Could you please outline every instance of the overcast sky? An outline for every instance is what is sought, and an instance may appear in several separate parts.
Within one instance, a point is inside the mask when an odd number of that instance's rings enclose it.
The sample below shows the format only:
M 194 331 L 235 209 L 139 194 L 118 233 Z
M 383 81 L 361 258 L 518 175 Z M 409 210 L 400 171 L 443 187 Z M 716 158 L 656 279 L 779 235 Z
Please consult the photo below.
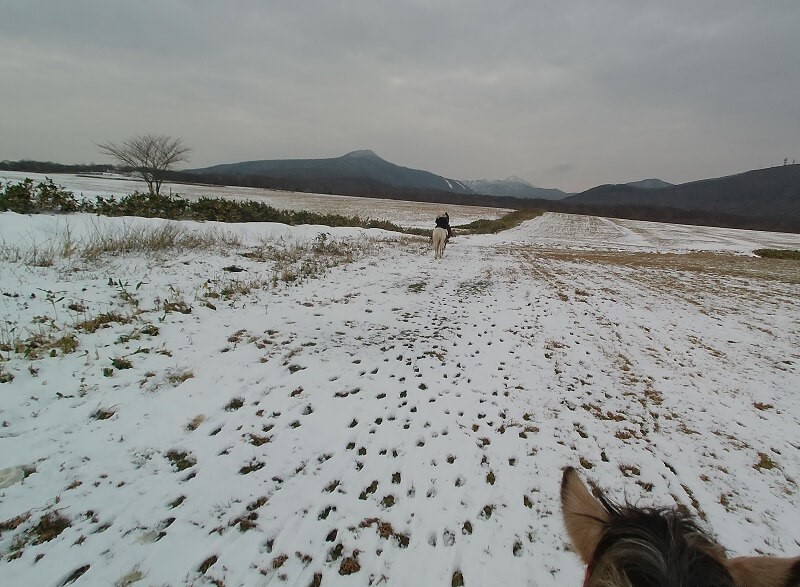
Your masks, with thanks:
M 800 158 L 800 0 L 616 0 L 466 0 L 414 1 L 392 0 L 0 0 L 0 160 L 35 159 L 69 163 L 106 161 L 95 144 L 150 133 L 180 136 L 192 149 L 189 167 L 256 159 L 325 158 L 369 148 L 391 162 L 459 179 L 521 177 L 536 185 L 577 192 L 602 183 L 616 183 L 655 177 L 675 183 L 720 176 Z

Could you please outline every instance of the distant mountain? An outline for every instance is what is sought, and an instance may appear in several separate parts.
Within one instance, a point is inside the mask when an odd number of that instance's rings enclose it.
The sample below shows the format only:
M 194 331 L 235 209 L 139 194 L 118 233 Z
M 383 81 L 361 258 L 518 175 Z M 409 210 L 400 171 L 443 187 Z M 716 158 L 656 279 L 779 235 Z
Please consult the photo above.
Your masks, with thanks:
M 364 183 L 371 185 L 379 184 L 392 187 L 419 190 L 433 190 L 458 193 L 472 193 L 471 189 L 459 181 L 447 178 L 425 171 L 399 166 L 384 160 L 371 150 L 358 150 L 337 158 L 313 159 L 262 160 L 217 165 L 198 169 L 185 170 L 184 173 L 211 176 L 237 178 L 269 177 L 273 179 L 323 183 L 327 182 L 341 185 L 345 182 L 357 187 Z
M 541 188 L 532 185 L 524 180 L 517 178 L 510 178 L 503 180 L 465 180 L 461 182 L 477 194 L 528 199 L 535 199 L 558 200 L 571 195 L 558 189 Z
M 675 185 L 658 179 L 646 179 L 642 180 L 633 182 L 629 182 L 624 185 L 640 188 L 649 189 L 658 189 Z
M 750 171 L 739 174 L 652 189 L 627 184 L 599 186 L 564 199 L 564 204 L 585 204 L 597 206 L 642 206 L 724 214 L 752 218 L 800 221 L 800 165 L 795 164 Z
M 384 160 L 372 151 L 361 149 L 340 157 L 325 159 L 264 160 L 225 164 L 173 173 L 168 179 L 176 181 L 199 182 L 221 185 L 239 185 L 272 189 L 466 205 L 497 206 L 518 209 L 536 208 L 545 210 L 669 222 L 800 232 L 800 165 L 795 164 L 750 171 L 730 176 L 674 185 L 654 178 L 622 184 L 602 185 L 578 194 L 567 194 L 559 190 L 538 188 L 520 179 L 463 181 L 451 179 L 426 171 L 399 166 Z

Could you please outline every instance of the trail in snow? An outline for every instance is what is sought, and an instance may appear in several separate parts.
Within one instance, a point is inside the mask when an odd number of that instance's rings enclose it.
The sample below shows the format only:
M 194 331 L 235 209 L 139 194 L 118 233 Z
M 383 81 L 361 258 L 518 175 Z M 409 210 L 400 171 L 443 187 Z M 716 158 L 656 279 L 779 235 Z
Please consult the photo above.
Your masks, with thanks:
M 15 379 L 0 386 L 2 468 L 24 467 L 24 479 L 0 491 L 2 574 L 12 584 L 57 585 L 83 569 L 75 584 L 231 585 L 450 585 L 458 572 L 466 585 L 579 585 L 583 569 L 566 545 L 557 502 L 561 467 L 574 464 L 617 498 L 647 504 L 680 504 L 702 519 L 734 553 L 797 553 L 800 389 L 800 274 L 786 265 L 742 256 L 647 254 L 648 250 L 674 251 L 705 247 L 747 252 L 754 234 L 730 230 L 709 246 L 706 230 L 669 241 L 669 227 L 549 214 L 503 235 L 453 238 L 441 262 L 435 262 L 423 239 L 403 240 L 378 231 L 317 227 L 231 226 L 245 241 L 230 251 L 183 251 L 160 260 L 138 255 L 111 256 L 92 264 L 66 260 L 44 269 L 7 261 L 0 265 L 2 321 L 31 334 L 51 323 L 79 338 L 76 352 L 31 360 L 6 350 L 4 367 Z M 324 231 L 333 240 L 367 238 L 355 260 L 305 280 L 272 285 L 273 264 L 242 255 L 266 239 L 275 246 L 314 241 Z M 70 525 L 49 542 L 36 544 L 35 526 L 49 511 L 62 513 Z M 128 318 L 91 333 L 74 325 L 112 311 Z M 53 221 L 40 216 L 18 234 L 54 234 Z M 74 238 L 93 229 L 73 217 Z M 20 217 L 2 216 L 4 235 Z M 233 263 L 245 270 L 235 274 L 223 271 Z M 114 367 L 120 357 L 130 361 L 130 368 Z M 787 237 L 763 233 L 762 242 Z

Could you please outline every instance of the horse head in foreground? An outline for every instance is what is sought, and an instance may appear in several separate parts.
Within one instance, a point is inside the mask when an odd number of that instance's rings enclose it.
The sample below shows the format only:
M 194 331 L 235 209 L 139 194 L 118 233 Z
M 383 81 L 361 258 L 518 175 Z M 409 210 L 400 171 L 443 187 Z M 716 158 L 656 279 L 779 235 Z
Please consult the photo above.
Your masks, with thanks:
M 587 566 L 584 587 L 800 587 L 800 558 L 750 557 L 727 558 L 724 548 L 703 531 L 691 517 L 675 508 L 639 508 L 628 505 L 617 505 L 603 495 L 593 496 L 572 467 L 564 469 L 561 487 L 562 512 L 565 525 L 574 549 Z
M 434 252 L 434 259 L 442 258 L 444 253 L 448 233 L 446 229 L 439 227 L 433 228 L 432 239 L 432 244 Z

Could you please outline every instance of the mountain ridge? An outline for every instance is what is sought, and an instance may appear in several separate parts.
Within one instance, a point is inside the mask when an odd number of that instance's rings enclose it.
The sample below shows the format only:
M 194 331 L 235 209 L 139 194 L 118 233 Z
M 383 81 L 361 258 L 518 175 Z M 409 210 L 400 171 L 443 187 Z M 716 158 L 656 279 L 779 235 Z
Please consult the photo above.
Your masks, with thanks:
M 621 206 L 642 206 L 658 208 L 673 208 L 678 210 L 711 212 L 756 218 L 800 219 L 800 164 L 794 164 L 754 170 L 717 178 L 712 178 L 662 187 L 656 189 L 640 187 L 630 184 L 609 184 L 595 187 L 564 199 L 566 205 Z
M 678 184 L 653 179 L 597 186 L 579 193 L 556 198 L 548 197 L 550 190 L 538 188 L 519 178 L 500 180 L 454 180 L 425 171 L 399 166 L 384 160 L 372 150 L 362 149 L 331 159 L 304 159 L 264 160 L 211 166 L 192 170 L 167 172 L 164 177 L 171 181 L 217 185 L 233 185 L 301 192 L 331 194 L 462 205 L 490 206 L 517 209 L 533 209 L 689 224 L 701 224 L 765 230 L 800 232 L 800 164 L 786 164 Z M 29 161 L 0 161 L 0 169 L 21 171 L 54 172 L 81 171 L 87 166 L 72 166 L 68 169 L 53 163 Z M 527 190 L 544 190 L 535 195 Z M 561 190 L 552 190 L 557 196 Z
M 463 183 L 479 194 L 486 195 L 533 199 L 559 200 L 571 195 L 558 189 L 537 187 L 522 179 L 514 177 L 510 177 L 502 180 L 489 180 L 485 179 L 475 180 L 464 180 Z
M 220 164 L 202 168 L 184 170 L 184 173 L 195 174 L 227 175 L 233 177 L 260 176 L 278 179 L 315 180 L 323 181 L 348 179 L 353 181 L 360 180 L 376 181 L 394 188 L 426 189 L 447 191 L 458 193 L 472 193 L 461 181 L 440 176 L 431 172 L 400 166 L 385 160 L 372 150 L 364 149 L 350 152 L 339 157 L 314 159 L 289 159 L 255 160 L 236 163 Z

